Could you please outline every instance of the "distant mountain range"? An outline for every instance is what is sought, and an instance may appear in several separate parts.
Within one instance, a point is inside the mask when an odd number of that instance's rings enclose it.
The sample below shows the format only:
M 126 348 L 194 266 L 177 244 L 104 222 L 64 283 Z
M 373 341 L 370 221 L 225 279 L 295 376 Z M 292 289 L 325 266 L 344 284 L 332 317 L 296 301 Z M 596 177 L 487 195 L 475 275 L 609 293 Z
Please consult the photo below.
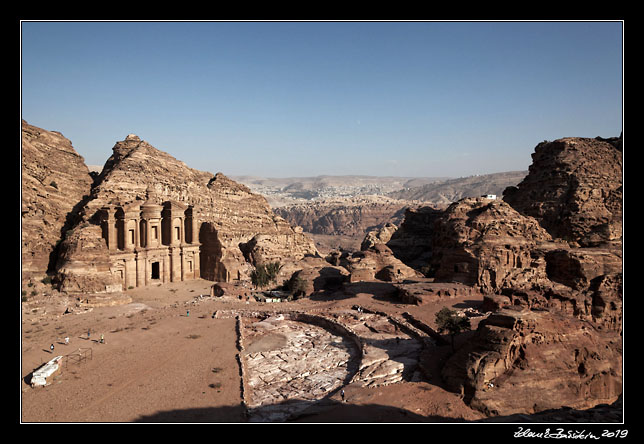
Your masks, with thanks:
M 486 194 L 496 194 L 500 196 L 506 187 L 517 185 L 526 175 L 528 171 L 514 171 L 457 178 L 441 177 L 389 177 L 367 176 L 326 176 L 279 178 L 267 178 L 251 176 L 232 176 L 233 180 L 243 183 L 254 191 L 267 197 L 272 207 L 278 207 L 291 204 L 342 198 L 340 199 L 371 195 L 387 196 L 394 199 L 423 201 L 439 205 L 448 204 L 464 197 L 471 197 Z
M 463 198 L 492 194 L 501 197 L 505 188 L 519 184 L 528 171 L 517 171 L 457 178 L 440 178 L 436 177 L 416 178 L 359 176 L 327 176 L 275 179 L 251 177 L 235 177 L 236 181 L 243 183 L 254 191 L 265 196 L 275 212 L 293 225 L 302 227 L 305 232 L 318 235 L 347 236 L 362 239 L 367 232 L 388 223 L 400 224 L 406 209 L 427 205 L 437 207 L 444 207 Z
M 511 171 L 498 173 L 472 176 L 428 183 L 420 186 L 411 187 L 391 192 L 387 194 L 390 197 L 403 200 L 418 200 L 432 203 L 437 205 L 448 204 L 459 200 L 466 197 L 475 197 L 487 194 L 493 194 L 501 197 L 505 188 L 519 184 L 527 174 L 527 171 Z

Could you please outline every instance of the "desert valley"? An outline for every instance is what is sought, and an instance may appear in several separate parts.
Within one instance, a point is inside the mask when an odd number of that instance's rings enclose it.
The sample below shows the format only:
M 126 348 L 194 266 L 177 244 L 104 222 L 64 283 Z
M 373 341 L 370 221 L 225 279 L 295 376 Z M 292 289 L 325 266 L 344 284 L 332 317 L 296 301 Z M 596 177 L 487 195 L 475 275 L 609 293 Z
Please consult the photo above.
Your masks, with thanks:
M 360 176 L 277 179 L 236 177 L 196 170 L 132 133 L 115 143 L 105 165 L 91 169 L 61 132 L 40 128 L 23 120 L 21 190 L 21 422 L 164 422 L 533 423 L 619 423 L 623 421 L 623 349 L 622 136 L 607 138 L 570 137 L 536 145 L 529 170 L 458 178 L 376 178 Z

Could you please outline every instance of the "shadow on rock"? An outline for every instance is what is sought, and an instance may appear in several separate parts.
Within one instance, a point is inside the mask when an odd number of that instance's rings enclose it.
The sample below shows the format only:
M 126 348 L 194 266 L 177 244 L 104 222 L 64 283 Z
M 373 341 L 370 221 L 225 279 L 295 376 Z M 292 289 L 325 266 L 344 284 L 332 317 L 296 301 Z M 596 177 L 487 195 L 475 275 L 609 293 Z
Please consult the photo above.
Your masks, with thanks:
M 452 418 L 433 417 L 425 417 L 400 408 L 378 405 L 353 405 L 349 403 L 326 399 L 318 402 L 293 401 L 257 408 L 248 413 L 242 405 L 221 407 L 188 409 L 162 411 L 155 414 L 143 416 L 134 421 L 138 423 L 242 423 L 248 422 L 273 423 L 295 422 L 300 423 L 379 423 L 460 422 Z M 281 420 L 269 420 L 273 415 L 273 411 L 287 409 L 292 404 L 298 404 L 297 413 Z
M 328 399 L 314 402 L 296 401 L 300 406 L 295 414 L 283 420 L 260 420 L 271 417 L 271 411 L 292 404 L 292 401 L 265 407 L 261 407 L 249 412 L 242 405 L 221 407 L 186 409 L 163 411 L 150 415 L 143 416 L 132 422 L 143 423 L 245 423 L 249 422 L 278 423 L 442 423 L 465 424 L 486 423 L 487 427 L 493 424 L 506 424 L 535 423 L 546 424 L 585 423 L 586 428 L 590 423 L 618 423 L 622 421 L 622 398 L 610 405 L 600 405 L 587 410 L 577 410 L 569 408 L 550 410 L 535 414 L 520 414 L 493 417 L 473 421 L 437 415 L 423 416 L 398 407 L 373 404 L 359 405 Z

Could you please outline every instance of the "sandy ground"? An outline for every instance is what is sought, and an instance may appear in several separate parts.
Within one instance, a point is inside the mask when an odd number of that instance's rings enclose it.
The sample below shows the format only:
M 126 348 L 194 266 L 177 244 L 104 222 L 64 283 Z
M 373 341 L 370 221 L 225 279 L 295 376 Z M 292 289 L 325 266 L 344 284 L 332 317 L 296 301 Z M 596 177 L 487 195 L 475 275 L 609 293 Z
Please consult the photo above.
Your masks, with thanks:
M 376 310 L 399 314 L 407 311 L 433 326 L 434 313 L 444 306 L 461 308 L 478 305 L 480 301 L 450 299 L 435 305 L 408 305 L 368 290 L 346 297 L 321 297 L 277 304 L 246 303 L 233 297 L 214 298 L 198 296 L 209 294 L 212 281 L 197 280 L 128 290 L 132 302 L 108 307 L 78 308 L 64 315 L 65 306 L 59 301 L 23 304 L 21 342 L 21 422 L 217 422 L 238 423 L 247 421 L 242 405 L 240 372 L 237 357 L 235 323 L 234 318 L 212 318 L 214 311 L 238 308 L 268 310 L 331 310 L 356 304 Z M 310 413 L 299 418 L 297 422 L 458 422 L 480 419 L 482 415 L 466 406 L 456 394 L 446 391 L 441 385 L 439 371 L 450 347 L 442 347 L 429 355 L 427 364 L 432 375 L 428 381 L 397 384 L 379 388 L 345 387 L 346 402 L 337 394 L 311 407 Z M 69 361 L 49 386 L 33 388 L 28 384 L 32 371 L 57 355 L 66 355 L 83 349 L 89 358 L 78 364 Z M 65 345 L 64 337 L 69 337 L 69 344 Z M 99 342 L 101 334 L 106 343 Z M 53 342 L 53 354 L 49 348 Z

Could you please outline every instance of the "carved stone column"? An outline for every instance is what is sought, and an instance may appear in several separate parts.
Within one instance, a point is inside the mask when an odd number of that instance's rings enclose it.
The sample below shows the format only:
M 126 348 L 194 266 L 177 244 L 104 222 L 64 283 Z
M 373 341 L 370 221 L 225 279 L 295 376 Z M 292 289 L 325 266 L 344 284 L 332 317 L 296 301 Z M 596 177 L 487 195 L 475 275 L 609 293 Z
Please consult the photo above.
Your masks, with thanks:
M 112 205 L 108 205 L 108 206 L 101 208 L 101 220 L 102 234 L 107 243 L 108 249 L 111 252 L 116 251 L 118 247 L 117 231 L 116 226 L 117 221 L 115 217 L 115 207 Z

